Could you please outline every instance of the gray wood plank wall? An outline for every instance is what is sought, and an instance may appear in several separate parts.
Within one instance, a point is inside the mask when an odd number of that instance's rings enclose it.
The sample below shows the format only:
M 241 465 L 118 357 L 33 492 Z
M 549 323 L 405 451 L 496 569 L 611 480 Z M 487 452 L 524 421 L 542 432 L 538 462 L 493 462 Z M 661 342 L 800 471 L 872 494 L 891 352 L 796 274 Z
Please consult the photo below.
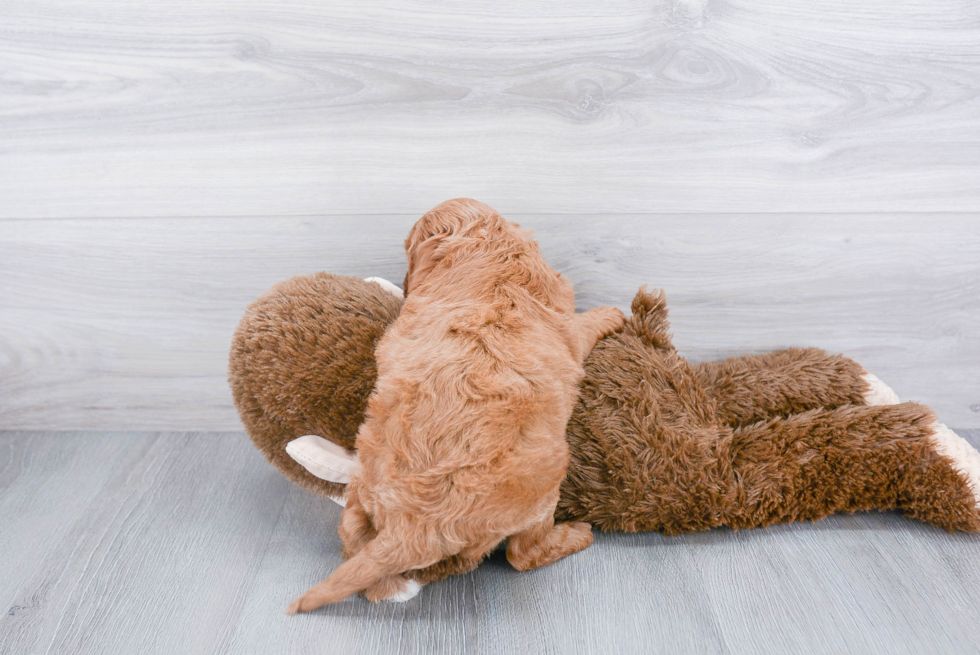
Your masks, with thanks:
M 361 2 L 170 0 L 131 4 L 108 0 L 4 2 L 0 38 L 3 69 L 1 216 L 19 217 L 213 216 L 416 212 L 448 197 L 476 196 L 506 212 L 607 212 L 980 211 L 980 93 L 980 8 L 974 0 L 813 0 L 802 4 L 770 0 L 567 0 L 563 2 L 478 0 L 459 6 L 438 1 L 365 0 Z
M 132 4 L 36 0 L 0 3 L 0 429 L 240 429 L 223 377 L 230 332 L 250 299 L 283 277 L 318 270 L 401 279 L 401 241 L 414 218 L 444 198 L 477 196 L 536 231 L 549 260 L 576 282 L 582 308 L 609 302 L 625 308 L 640 283 L 667 288 L 679 348 L 694 360 L 811 344 L 852 355 L 907 397 L 931 404 L 950 426 L 980 427 L 980 7 L 971 0 L 795 3 L 697 0 L 526 2 L 361 2 L 177 1 Z

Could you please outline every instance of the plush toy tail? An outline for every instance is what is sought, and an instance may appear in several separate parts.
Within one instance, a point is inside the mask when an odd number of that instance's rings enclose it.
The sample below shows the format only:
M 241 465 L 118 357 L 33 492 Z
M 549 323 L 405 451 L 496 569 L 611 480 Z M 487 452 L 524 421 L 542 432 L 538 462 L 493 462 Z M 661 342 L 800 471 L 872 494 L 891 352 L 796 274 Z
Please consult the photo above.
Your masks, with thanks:
M 386 540 L 379 536 L 368 543 L 359 552 L 339 566 L 327 579 L 310 589 L 287 608 L 287 613 L 308 612 L 330 603 L 338 602 L 355 593 L 366 590 L 387 577 L 399 574 L 412 569 L 422 568 L 442 559 L 440 554 L 423 558 L 411 556 L 400 544 Z

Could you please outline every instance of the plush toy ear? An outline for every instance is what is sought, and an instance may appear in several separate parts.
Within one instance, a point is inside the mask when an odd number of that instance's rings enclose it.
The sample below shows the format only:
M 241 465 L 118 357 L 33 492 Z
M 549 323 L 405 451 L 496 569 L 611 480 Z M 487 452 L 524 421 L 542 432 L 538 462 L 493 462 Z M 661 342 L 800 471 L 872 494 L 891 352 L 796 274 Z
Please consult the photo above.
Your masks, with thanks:
M 404 294 L 401 288 L 386 279 L 379 277 L 368 277 L 363 280 L 367 282 L 372 282 L 379 285 L 386 291 L 396 298 L 400 299 L 404 299 Z
M 316 435 L 306 435 L 288 442 L 285 448 L 287 453 L 298 463 L 313 475 L 321 479 L 342 484 L 347 484 L 358 466 L 356 456 L 335 443 Z M 335 502 L 345 505 L 343 498 L 331 497 Z

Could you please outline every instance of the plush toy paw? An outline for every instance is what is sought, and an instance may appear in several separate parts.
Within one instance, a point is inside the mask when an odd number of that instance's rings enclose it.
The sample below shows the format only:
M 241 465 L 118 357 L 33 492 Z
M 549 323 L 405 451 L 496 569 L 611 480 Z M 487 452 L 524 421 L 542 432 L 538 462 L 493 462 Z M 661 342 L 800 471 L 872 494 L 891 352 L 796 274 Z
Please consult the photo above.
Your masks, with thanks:
M 358 465 L 356 455 L 347 451 L 342 447 L 316 435 L 306 435 L 288 442 L 285 448 L 287 453 L 298 463 L 313 475 L 321 479 L 342 484 L 347 484 Z M 332 497 L 330 498 L 344 507 L 345 503 L 343 498 Z
M 897 394 L 887 385 L 875 375 L 870 373 L 866 373 L 861 377 L 870 387 L 869 391 L 865 393 L 864 398 L 866 405 L 873 406 L 898 404 L 901 402 Z
M 946 426 L 936 422 L 931 440 L 936 452 L 952 461 L 955 469 L 965 478 L 977 502 L 978 509 L 980 509 L 980 453 L 969 443 Z
M 378 277 L 369 277 L 364 279 L 367 282 L 373 282 L 379 285 L 386 291 L 397 298 L 402 299 L 405 297 L 402 289 L 388 280 Z

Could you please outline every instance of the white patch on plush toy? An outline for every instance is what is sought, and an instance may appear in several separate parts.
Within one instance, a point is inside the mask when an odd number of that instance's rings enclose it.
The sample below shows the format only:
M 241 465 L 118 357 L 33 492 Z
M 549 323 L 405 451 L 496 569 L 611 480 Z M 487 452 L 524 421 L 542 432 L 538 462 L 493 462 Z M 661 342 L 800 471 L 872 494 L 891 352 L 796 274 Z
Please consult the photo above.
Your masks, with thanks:
M 388 292 L 397 298 L 402 299 L 405 297 L 402 289 L 388 280 L 378 277 L 367 277 L 364 281 L 376 283 Z
M 423 585 L 414 580 L 406 579 L 405 584 L 401 590 L 384 600 L 389 602 L 405 602 L 415 597 L 420 591 Z
M 865 403 L 870 406 L 890 405 L 897 404 L 901 402 L 897 394 L 879 378 L 875 375 L 870 373 L 865 373 L 861 378 L 869 385 L 870 389 L 864 396 Z
M 953 461 L 954 467 L 958 472 L 966 478 L 977 502 L 978 508 L 980 508 L 980 454 L 964 439 L 943 424 L 937 422 L 932 438 L 932 442 L 937 453 Z

